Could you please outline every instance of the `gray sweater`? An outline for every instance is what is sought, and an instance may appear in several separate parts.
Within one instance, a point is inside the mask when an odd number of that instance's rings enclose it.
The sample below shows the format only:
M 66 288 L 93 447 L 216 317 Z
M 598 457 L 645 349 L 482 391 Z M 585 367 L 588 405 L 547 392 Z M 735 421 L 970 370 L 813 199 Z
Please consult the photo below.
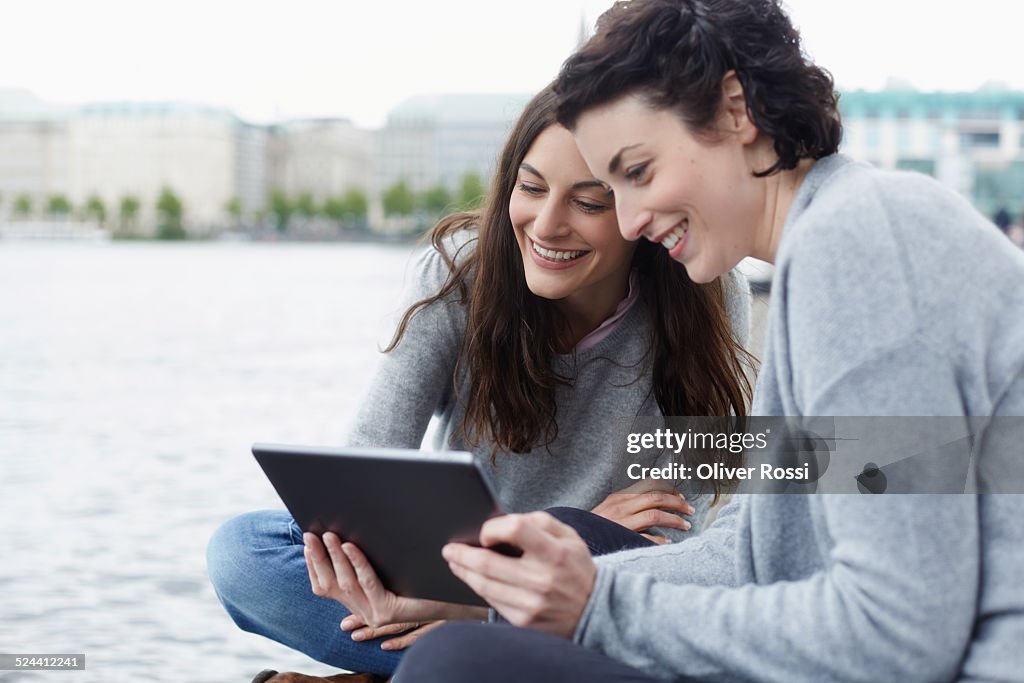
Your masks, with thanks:
M 959 495 L 740 495 L 701 536 L 674 545 L 601 557 L 596 585 L 576 633 L 577 640 L 659 677 L 711 681 L 1024 681 L 1024 495 Z M 818 161 L 804 181 L 788 217 L 777 258 L 765 359 L 755 393 L 755 415 L 960 416 L 1022 416 L 1024 407 L 1024 256 L 964 201 L 921 175 L 881 172 L 838 155 Z
M 661 414 L 652 392 L 649 346 L 651 335 L 648 310 L 641 297 L 619 322 L 610 335 L 587 350 L 557 357 L 554 362 L 561 375 L 573 378 L 572 385 L 557 388 L 558 436 L 548 449 L 539 447 L 522 454 L 500 452 L 492 463 L 490 442 L 473 451 L 489 472 L 501 503 L 510 512 L 532 511 L 554 506 L 570 506 L 590 510 L 610 494 L 636 482 L 627 478 L 625 442 L 628 422 L 634 418 Z M 452 378 L 466 326 L 466 308 L 454 296 L 420 310 L 412 319 L 399 346 L 382 357 L 349 435 L 349 445 L 419 449 L 432 416 L 438 417 L 434 449 L 470 450 L 460 432 L 465 409 L 455 395 Z M 449 272 L 438 252 L 430 247 L 417 257 L 401 311 L 411 303 L 437 293 Z M 728 311 L 739 341 L 744 344 L 749 334 L 750 291 L 742 275 L 731 274 L 726 278 Z M 681 490 L 697 511 L 691 518 L 692 532 L 701 529 L 713 496 L 694 490 Z M 468 241 L 471 233 L 459 233 L 449 247 L 453 252 Z M 667 537 L 678 539 L 692 534 L 676 530 L 661 530 Z M 651 465 L 654 461 L 631 455 L 628 461 Z M 463 396 L 470 378 L 461 377 Z

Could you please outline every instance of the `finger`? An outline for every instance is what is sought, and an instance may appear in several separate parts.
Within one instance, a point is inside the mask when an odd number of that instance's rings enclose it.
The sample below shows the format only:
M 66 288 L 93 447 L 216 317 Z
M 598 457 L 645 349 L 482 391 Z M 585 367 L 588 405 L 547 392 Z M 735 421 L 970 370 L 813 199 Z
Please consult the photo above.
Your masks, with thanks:
M 341 547 L 355 573 L 355 576 L 364 592 L 369 596 L 373 597 L 377 596 L 384 590 L 375 571 L 369 561 L 358 547 L 351 543 L 343 543 Z
M 647 534 L 641 534 L 642 536 L 655 543 L 661 545 L 670 544 L 672 541 L 668 538 L 660 536 Z
M 320 589 L 318 577 L 315 570 L 312 556 L 312 551 L 310 545 L 306 540 L 304 534 L 304 543 L 303 554 L 311 587 L 311 588 L 316 595 Z
M 381 643 L 381 649 L 392 651 L 406 649 L 422 636 L 428 632 L 437 628 L 447 622 L 444 621 L 436 621 L 421 626 L 408 632 L 397 638 L 386 640 Z
M 529 570 L 525 571 L 520 565 L 523 561 L 519 558 L 512 558 L 487 549 L 459 544 L 450 544 L 442 548 L 442 555 L 448 562 L 450 567 L 457 566 L 468 571 L 502 582 L 516 583 L 524 578 L 524 574 L 529 574 Z
M 571 548 L 565 541 L 559 541 L 560 546 L 557 554 L 550 560 L 541 560 L 537 558 L 510 558 L 484 549 L 468 546 L 453 549 L 445 554 L 449 547 L 442 550 L 446 557 L 458 558 L 449 561 L 449 566 L 454 575 L 465 583 L 499 611 L 511 609 L 520 614 L 526 609 L 537 606 L 537 601 L 552 591 L 551 566 L 563 563 Z M 589 557 L 585 544 L 579 540 L 580 549 Z
M 321 591 L 318 577 L 315 570 L 311 556 L 311 551 L 308 547 L 304 547 L 304 557 L 311 588 L 313 593 L 319 596 Z
M 347 616 L 341 621 L 340 626 L 341 630 L 348 631 L 352 631 L 367 626 L 365 618 L 360 615 L 354 613 Z
M 419 624 L 414 622 L 407 622 L 405 623 L 388 624 L 376 627 L 367 626 L 353 631 L 351 635 L 352 639 L 356 641 L 362 641 L 406 632 L 419 626 Z
M 536 593 L 525 588 L 520 584 L 505 582 L 486 575 L 481 574 L 461 565 L 455 564 L 449 564 L 453 574 L 505 616 L 506 611 L 520 611 L 524 606 L 534 604 L 537 598 Z
M 661 509 L 674 511 L 683 514 L 695 514 L 695 509 L 681 494 L 659 491 L 651 491 L 646 493 L 627 494 L 615 505 L 616 511 L 622 516 L 635 513 L 649 509 Z
M 643 531 L 655 527 L 671 528 L 685 531 L 690 529 L 692 525 L 690 521 L 673 513 L 655 509 L 656 510 L 646 510 L 625 518 L 618 523 L 635 531 Z
M 331 563 L 331 570 L 340 586 L 346 586 L 350 588 L 354 585 L 358 583 L 356 575 L 346 554 L 343 550 L 341 541 L 339 537 L 331 532 L 324 533 L 323 543 L 327 550 Z
M 546 513 L 524 514 L 512 514 L 492 519 L 485 523 L 481 529 L 480 538 L 481 545 L 486 547 L 506 543 L 522 549 L 524 554 L 530 553 L 542 558 L 548 558 L 557 553 L 558 540 L 554 533 L 561 523 Z
M 313 582 L 314 593 L 321 597 L 326 597 L 332 592 L 334 585 L 333 579 L 334 573 L 330 565 L 328 554 L 321 541 L 315 534 L 307 533 L 303 536 L 305 547 L 304 554 L 310 574 L 311 582 Z
M 636 482 L 618 492 L 618 493 L 623 494 L 643 493 L 649 491 L 659 491 L 672 492 L 676 489 L 674 481 L 663 479 L 652 479 L 648 478 Z

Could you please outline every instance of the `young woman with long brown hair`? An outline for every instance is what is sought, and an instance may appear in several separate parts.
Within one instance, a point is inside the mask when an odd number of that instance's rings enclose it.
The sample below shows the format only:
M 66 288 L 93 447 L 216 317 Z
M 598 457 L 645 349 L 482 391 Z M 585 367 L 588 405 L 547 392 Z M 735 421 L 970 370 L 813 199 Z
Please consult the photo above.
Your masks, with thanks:
M 617 226 L 613 196 L 587 169 L 568 130 L 556 124 L 554 93 L 546 88 L 526 106 L 500 157 L 488 205 L 481 211 L 453 215 L 440 222 L 431 233 L 431 245 L 416 261 L 407 309 L 388 347 L 351 433 L 349 445 L 419 448 L 432 416 L 438 416 L 437 447 L 473 451 L 488 467 L 500 501 L 510 512 L 560 508 L 560 518 L 589 525 L 597 515 L 623 526 L 625 541 L 612 529 L 606 545 L 595 541 L 592 552 L 681 538 L 698 530 L 720 484 L 703 491 L 680 491 L 631 482 L 626 473 L 625 424 L 638 417 L 665 415 L 746 415 L 749 388 L 745 375 L 748 357 L 743 350 L 750 302 L 743 279 L 731 274 L 703 286 L 692 283 L 683 268 L 656 245 L 622 239 Z M 354 638 L 337 630 L 348 613 L 342 605 L 310 593 L 300 531 L 286 513 L 260 512 L 230 520 L 210 542 L 209 571 L 220 598 L 237 624 L 340 667 L 388 675 L 397 664 L 398 651 L 417 637 L 409 634 L 383 644 L 370 636 L 400 633 L 416 624 L 366 629 L 366 614 L 344 620 Z M 652 465 L 659 453 L 629 457 Z

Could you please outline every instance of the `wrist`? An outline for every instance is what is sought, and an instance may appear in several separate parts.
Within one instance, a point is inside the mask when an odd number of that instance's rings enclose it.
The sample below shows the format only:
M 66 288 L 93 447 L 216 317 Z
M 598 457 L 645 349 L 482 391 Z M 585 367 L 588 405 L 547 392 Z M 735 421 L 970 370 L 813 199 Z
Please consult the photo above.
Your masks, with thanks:
M 454 621 L 458 620 L 465 621 L 484 621 L 488 620 L 489 608 L 476 606 L 451 604 L 451 613 L 444 618 Z

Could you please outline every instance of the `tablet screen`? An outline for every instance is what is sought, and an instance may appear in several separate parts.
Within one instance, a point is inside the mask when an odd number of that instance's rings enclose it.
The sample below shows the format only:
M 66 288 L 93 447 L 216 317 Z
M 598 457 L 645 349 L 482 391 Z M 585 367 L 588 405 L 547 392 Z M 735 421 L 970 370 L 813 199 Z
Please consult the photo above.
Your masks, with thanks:
M 471 454 L 462 452 L 437 453 L 390 449 L 340 449 L 255 443 L 252 452 L 300 528 L 318 535 L 330 530 L 359 546 L 376 570 L 384 585 L 399 595 L 477 605 L 487 604 L 451 573 L 440 552 L 445 543 L 456 541 L 478 545 L 479 528 L 488 518 L 502 514 L 487 478 Z

